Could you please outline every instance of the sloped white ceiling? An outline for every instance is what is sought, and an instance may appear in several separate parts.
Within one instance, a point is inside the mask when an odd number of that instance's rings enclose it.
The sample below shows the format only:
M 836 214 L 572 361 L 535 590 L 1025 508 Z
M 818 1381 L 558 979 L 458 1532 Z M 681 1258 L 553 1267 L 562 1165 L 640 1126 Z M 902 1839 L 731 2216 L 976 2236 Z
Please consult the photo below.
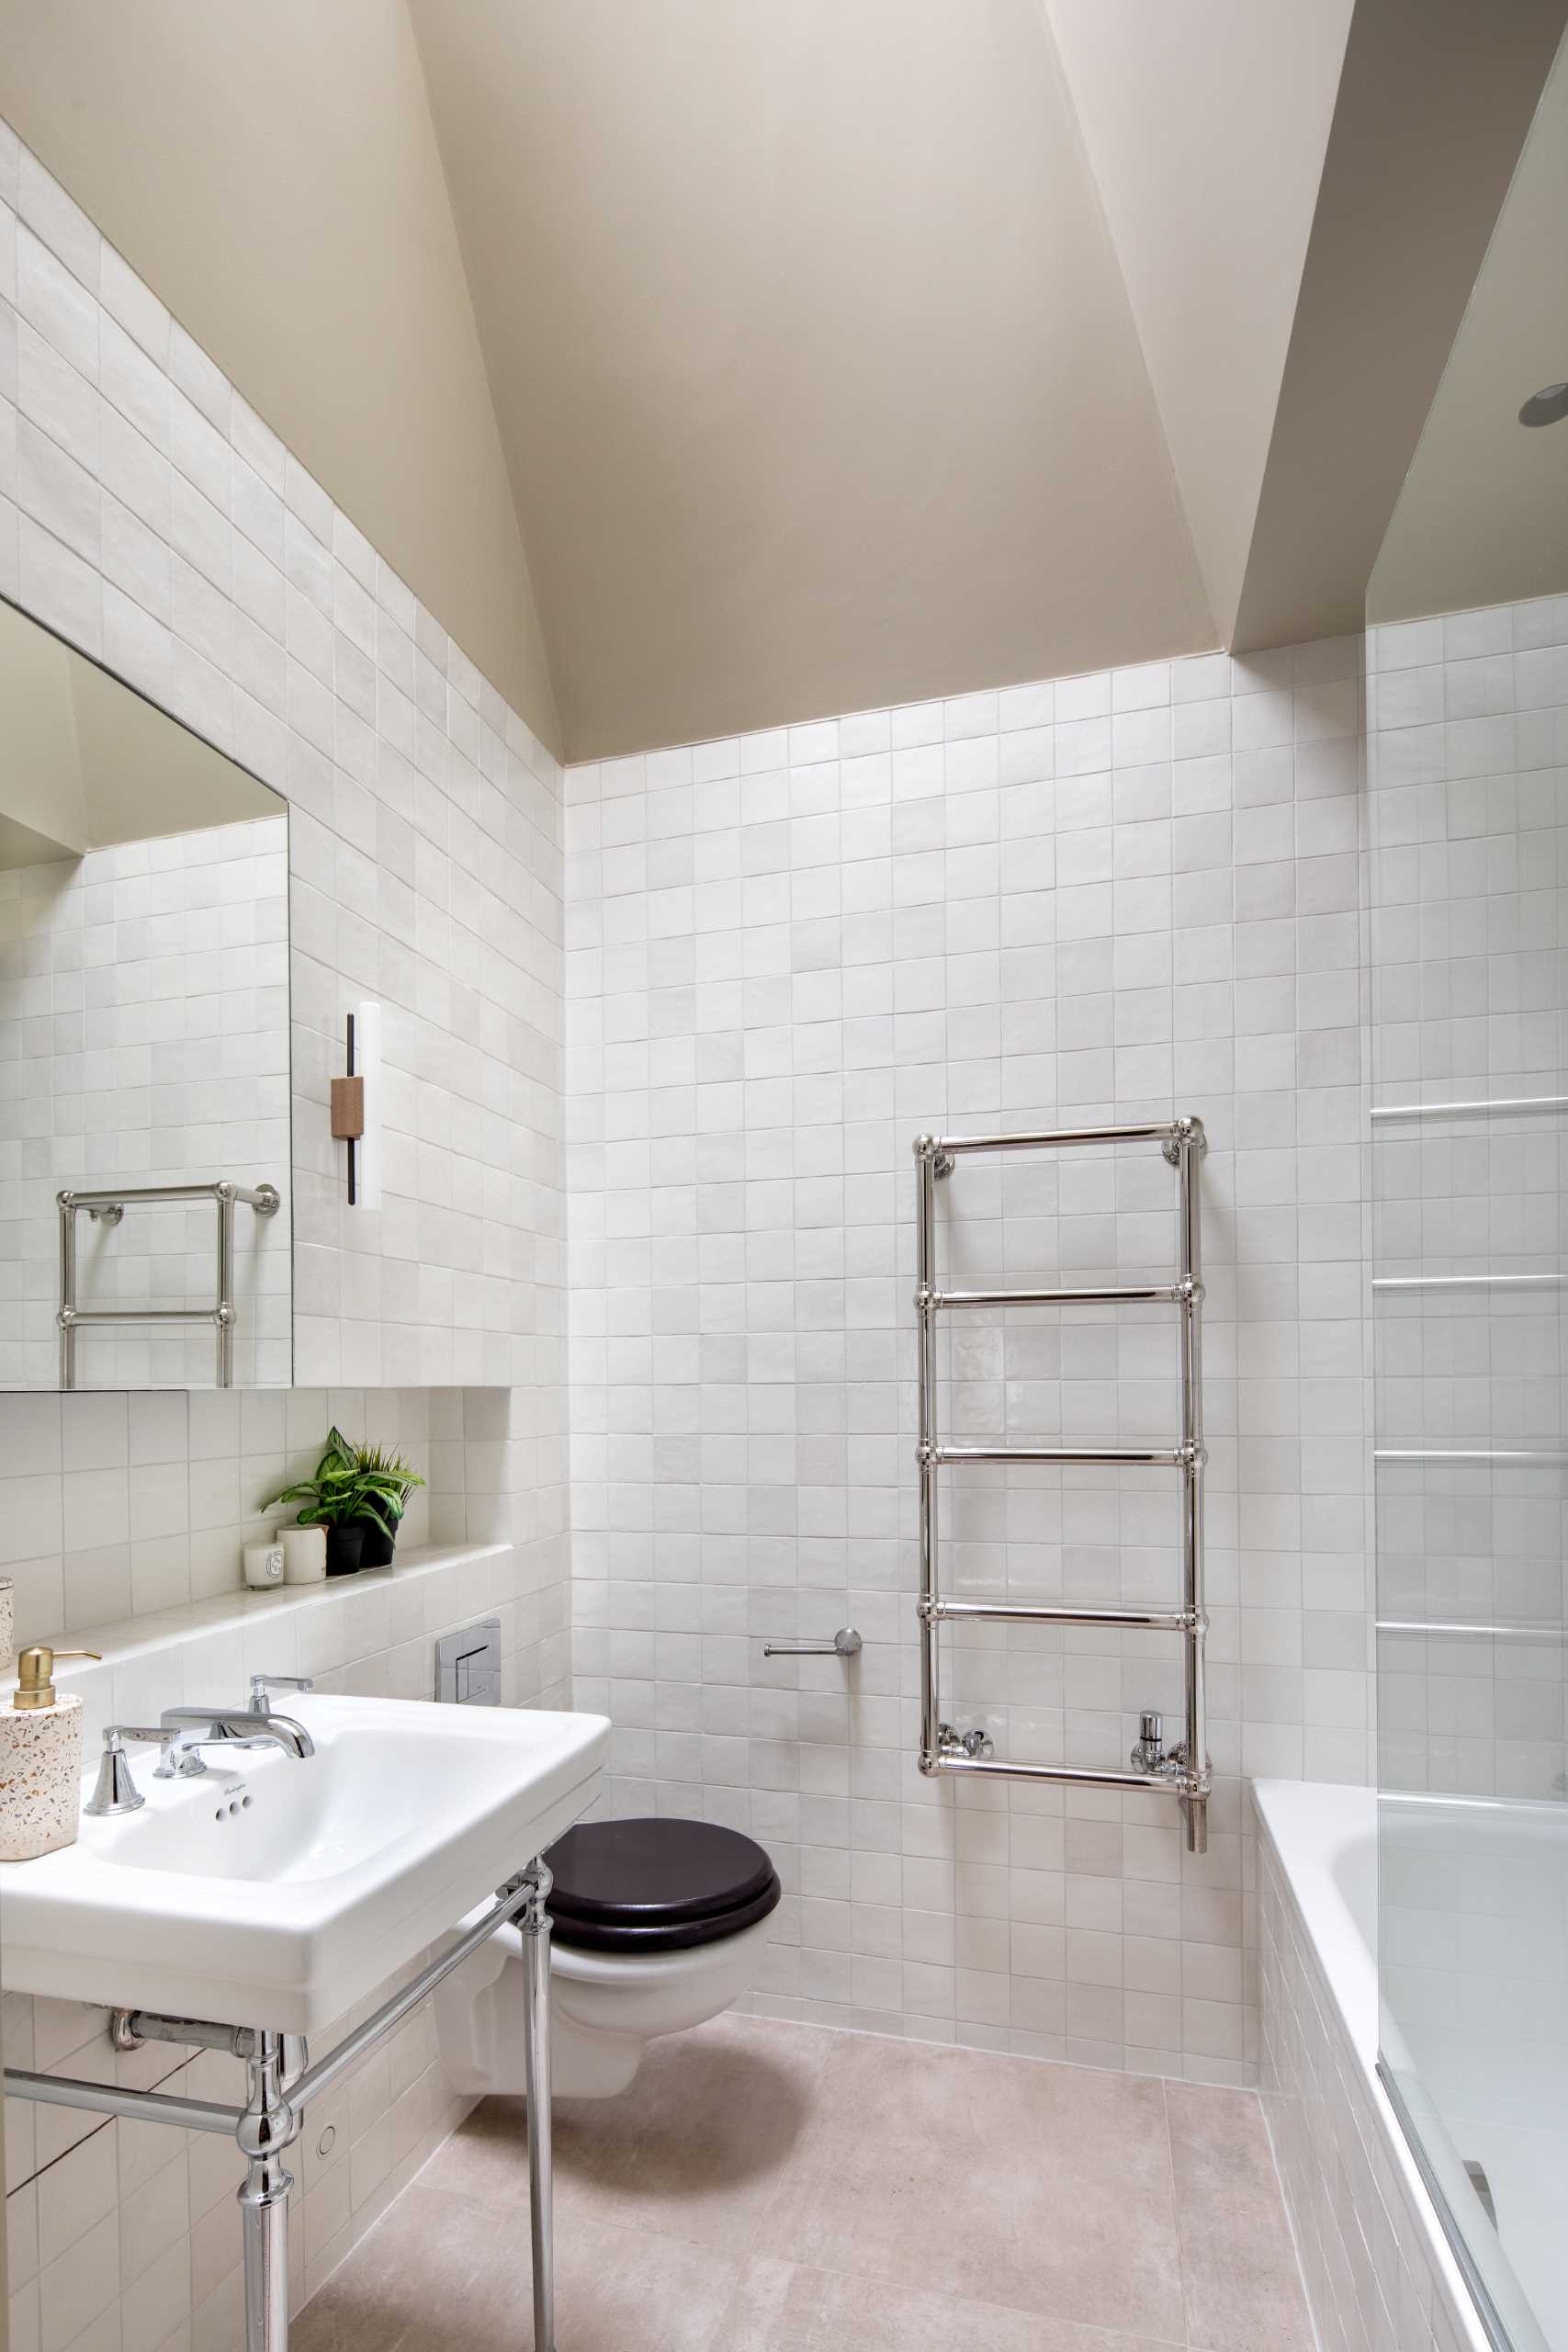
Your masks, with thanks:
M 1364 622 L 1367 588 L 1423 425 L 1432 405 L 1568 18 L 1566 0 L 1509 0 L 1506 8 L 1477 7 L 1474 0 L 1356 0 L 1232 643 L 1245 650 L 1353 629 Z
M 98 0 L 0 0 L 0 113 L 546 741 L 561 749 L 530 572 L 524 554 L 416 47 L 403 0 L 160 0 L 107 7 Z
M 1215 620 L 1227 642 L 1236 615 L 1345 52 L 1353 0 L 1044 0 L 1130 299 Z
M 1563 48 L 1540 104 L 1369 586 L 1368 617 L 1385 621 L 1568 591 L 1568 419 L 1540 429 L 1520 426 L 1517 410 L 1533 392 L 1568 375 L 1568 55 Z
M 1565 21 L 1561 0 L 171 0 L 106 10 L 97 0 L 0 0 L 0 109 L 549 742 L 578 757 L 1227 644 L 1275 644 L 1351 627 Z
M 570 750 L 587 755 L 1202 647 L 1216 641 L 1133 318 L 1038 0 L 672 0 L 519 6 L 517 0 L 411 1 Z

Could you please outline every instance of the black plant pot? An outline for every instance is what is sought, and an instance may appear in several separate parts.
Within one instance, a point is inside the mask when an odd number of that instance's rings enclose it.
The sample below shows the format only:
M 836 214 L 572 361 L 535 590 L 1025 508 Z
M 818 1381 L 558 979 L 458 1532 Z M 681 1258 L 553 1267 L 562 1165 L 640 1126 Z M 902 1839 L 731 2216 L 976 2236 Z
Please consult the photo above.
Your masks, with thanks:
M 326 1572 L 328 1578 L 355 1574 L 363 1566 L 364 1522 L 353 1521 L 328 1526 Z
M 393 1560 L 396 1544 L 396 1534 L 388 1532 L 378 1521 L 367 1517 L 348 1524 L 362 1532 L 363 1543 L 358 1565 L 365 1568 L 389 1566 Z

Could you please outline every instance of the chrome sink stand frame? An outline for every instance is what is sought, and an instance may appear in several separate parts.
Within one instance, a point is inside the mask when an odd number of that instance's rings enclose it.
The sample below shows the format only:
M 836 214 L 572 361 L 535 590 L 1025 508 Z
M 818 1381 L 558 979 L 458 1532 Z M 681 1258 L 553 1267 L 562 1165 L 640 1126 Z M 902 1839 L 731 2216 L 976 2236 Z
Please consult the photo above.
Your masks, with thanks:
M 1211 1775 L 1206 1739 L 1203 1556 L 1201 1311 L 1203 1295 L 1197 1171 L 1207 1143 L 1201 1119 L 1182 1115 L 1165 1121 L 1023 1134 L 917 1138 L 917 1260 L 920 1684 L 920 1771 L 927 1776 L 960 1773 L 1030 1779 L 1125 1791 L 1165 1791 L 1179 1796 L 1189 1852 L 1206 1852 Z M 943 1466 L 1014 1461 L 1033 1464 L 1161 1466 L 1180 1474 L 1182 1589 L 1180 1608 L 1163 1611 L 946 1599 L 940 1589 L 938 1474 Z M 937 1427 L 936 1317 L 953 1310 L 1159 1304 L 1178 1308 L 1179 1433 L 1175 1445 L 956 1445 L 941 1442 Z M 1174 1282 L 990 1290 L 940 1288 L 936 1270 L 935 1183 L 951 1176 L 964 1156 L 1156 1142 L 1178 1179 L 1179 1269 Z M 984 1733 L 961 1735 L 941 1720 L 938 1644 L 941 1624 L 979 1621 L 1162 1631 L 1182 1635 L 1184 1665 L 1183 1739 L 1170 1750 L 1145 1735 L 1124 1770 L 992 1760 Z
M 303 2037 L 124 2010 L 112 2013 L 110 2038 L 121 2052 L 152 2041 L 222 2049 L 246 2062 L 250 2094 L 243 2109 L 9 2068 L 4 2077 L 6 2094 L 41 2103 L 235 2136 L 248 2166 L 237 2197 L 243 2221 L 245 2352 L 287 2352 L 289 2333 L 288 2199 L 293 2181 L 284 2157 L 301 2130 L 309 2101 L 335 2085 L 374 2042 L 410 2014 L 433 1989 L 505 1923 L 517 1924 L 523 1941 L 535 2352 L 555 2352 L 549 2019 L 550 1871 L 540 1858 L 504 1884 L 482 1919 L 351 2032 L 330 2054 L 311 2066 Z

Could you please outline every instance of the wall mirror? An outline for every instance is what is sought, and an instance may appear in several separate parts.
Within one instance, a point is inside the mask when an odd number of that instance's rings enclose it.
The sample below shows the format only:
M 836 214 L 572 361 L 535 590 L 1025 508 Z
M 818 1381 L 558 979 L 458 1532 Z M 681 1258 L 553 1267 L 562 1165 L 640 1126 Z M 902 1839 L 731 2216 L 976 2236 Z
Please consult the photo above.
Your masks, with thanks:
M 288 1384 L 291 1366 L 288 803 L 170 716 L 11 606 L 0 604 L 0 1387 L 115 1389 Z

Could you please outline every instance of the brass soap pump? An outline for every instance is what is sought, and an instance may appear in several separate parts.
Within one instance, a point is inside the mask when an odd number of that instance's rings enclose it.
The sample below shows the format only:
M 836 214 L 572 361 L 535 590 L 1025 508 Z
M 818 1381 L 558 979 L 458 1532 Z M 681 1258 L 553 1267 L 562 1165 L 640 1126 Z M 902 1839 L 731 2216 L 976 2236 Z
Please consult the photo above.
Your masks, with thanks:
M 17 1658 L 18 1683 L 12 1702 L 16 1709 L 26 1712 L 44 1709 L 56 1705 L 56 1690 L 53 1679 L 54 1663 L 61 1658 L 100 1658 L 101 1654 L 91 1650 L 56 1650 L 46 1645 L 36 1645 L 24 1649 Z
M 58 1693 L 53 1677 L 58 1658 L 98 1657 L 95 1651 L 57 1651 L 45 1644 L 27 1646 L 19 1655 L 17 1685 L 8 1705 L 0 1705 L 0 1861 L 28 1860 L 73 1843 L 79 1833 L 82 1695 L 75 1692 Z

